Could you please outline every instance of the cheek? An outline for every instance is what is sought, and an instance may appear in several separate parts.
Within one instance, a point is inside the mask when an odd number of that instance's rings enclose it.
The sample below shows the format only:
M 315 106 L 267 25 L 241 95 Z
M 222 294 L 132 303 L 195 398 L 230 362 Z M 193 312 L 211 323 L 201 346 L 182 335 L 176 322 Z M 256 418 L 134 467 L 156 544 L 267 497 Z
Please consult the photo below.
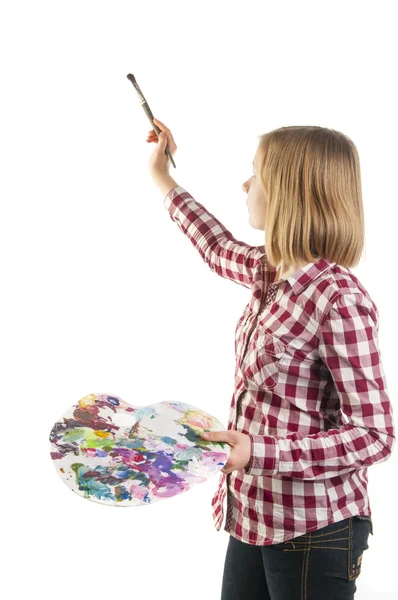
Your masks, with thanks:
M 266 201 L 263 194 L 260 192 L 259 191 L 256 195 L 256 208 L 260 213 L 264 213 L 266 209 Z

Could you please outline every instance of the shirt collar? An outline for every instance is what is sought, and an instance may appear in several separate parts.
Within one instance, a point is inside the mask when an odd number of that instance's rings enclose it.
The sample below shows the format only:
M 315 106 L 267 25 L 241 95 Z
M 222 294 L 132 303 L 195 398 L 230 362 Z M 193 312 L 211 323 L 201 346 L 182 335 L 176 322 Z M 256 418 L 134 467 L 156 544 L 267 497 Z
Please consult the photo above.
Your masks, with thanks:
M 292 288 L 294 295 L 298 295 L 303 290 L 312 282 L 334 266 L 336 263 L 323 258 L 320 258 L 316 263 L 309 263 L 298 270 L 294 274 L 280 280 L 281 282 L 286 281 Z M 275 269 L 273 266 L 272 268 L 273 272 Z

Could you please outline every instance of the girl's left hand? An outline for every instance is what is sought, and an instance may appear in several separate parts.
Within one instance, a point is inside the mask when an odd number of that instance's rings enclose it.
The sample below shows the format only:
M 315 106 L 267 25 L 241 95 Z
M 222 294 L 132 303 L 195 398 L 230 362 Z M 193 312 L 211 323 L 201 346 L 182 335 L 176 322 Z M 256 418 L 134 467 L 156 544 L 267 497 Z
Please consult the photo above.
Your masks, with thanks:
M 251 453 L 251 440 L 249 435 L 233 430 L 225 430 L 227 431 L 203 432 L 200 434 L 203 439 L 214 442 L 227 442 L 231 447 L 230 455 L 227 462 L 221 470 L 221 472 L 228 474 L 235 470 L 241 469 L 247 466 L 250 461 Z
M 166 146 L 167 144 L 170 152 L 173 157 L 177 149 L 174 139 L 169 129 L 161 122 L 155 118 L 152 120 L 161 131 L 158 136 L 155 130 L 152 129 L 148 134 L 147 142 L 155 142 L 158 144 L 150 158 L 149 167 L 150 174 L 154 177 L 163 174 L 169 174 L 169 169 L 171 162 L 166 152 Z

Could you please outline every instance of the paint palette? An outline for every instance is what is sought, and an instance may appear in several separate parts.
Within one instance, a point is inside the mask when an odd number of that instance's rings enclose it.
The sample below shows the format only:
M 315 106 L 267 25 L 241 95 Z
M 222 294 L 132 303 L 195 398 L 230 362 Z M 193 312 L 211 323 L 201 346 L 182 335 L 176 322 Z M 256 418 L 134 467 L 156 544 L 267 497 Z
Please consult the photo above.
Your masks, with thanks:
M 224 442 L 212 442 L 201 439 L 200 434 L 203 430 L 218 431 L 226 429 L 216 418 L 191 405 L 180 402 L 165 401 L 145 406 L 133 406 L 116 396 L 104 394 L 89 394 L 72 406 L 54 425 L 50 433 L 50 454 L 59 476 L 72 491 L 85 498 L 102 504 L 116 506 L 130 506 L 147 505 L 189 491 L 193 485 L 204 482 L 222 469 L 229 457 L 230 445 Z

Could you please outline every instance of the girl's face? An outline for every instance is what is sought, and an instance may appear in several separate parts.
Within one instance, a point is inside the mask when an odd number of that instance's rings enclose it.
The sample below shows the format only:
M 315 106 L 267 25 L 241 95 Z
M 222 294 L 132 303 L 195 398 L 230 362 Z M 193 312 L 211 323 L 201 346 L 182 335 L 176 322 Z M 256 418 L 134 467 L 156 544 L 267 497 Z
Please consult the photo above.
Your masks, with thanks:
M 250 225 L 254 228 L 264 231 L 265 225 L 265 220 L 266 198 L 264 192 L 259 183 L 259 179 L 257 174 L 258 154 L 256 153 L 253 163 L 253 173 L 251 177 L 242 184 L 242 189 L 248 194 L 247 197 L 246 203 L 248 207 Z

